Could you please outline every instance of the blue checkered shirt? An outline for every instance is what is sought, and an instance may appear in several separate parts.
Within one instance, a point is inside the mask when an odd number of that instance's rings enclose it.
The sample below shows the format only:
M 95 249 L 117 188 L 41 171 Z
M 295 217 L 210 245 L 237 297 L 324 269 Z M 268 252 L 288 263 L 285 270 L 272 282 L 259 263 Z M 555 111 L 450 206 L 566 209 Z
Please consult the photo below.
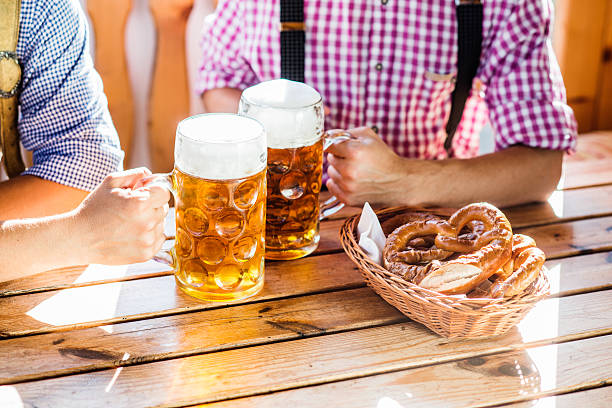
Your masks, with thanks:
M 84 190 L 92 190 L 108 173 L 122 169 L 123 153 L 109 113 L 100 77 L 94 69 L 89 52 L 88 28 L 84 14 L 77 0 L 22 0 L 20 20 L 20 32 L 16 52 L 22 68 L 22 79 L 19 98 L 20 112 L 18 127 L 23 146 L 33 153 L 33 165 L 23 173 Z

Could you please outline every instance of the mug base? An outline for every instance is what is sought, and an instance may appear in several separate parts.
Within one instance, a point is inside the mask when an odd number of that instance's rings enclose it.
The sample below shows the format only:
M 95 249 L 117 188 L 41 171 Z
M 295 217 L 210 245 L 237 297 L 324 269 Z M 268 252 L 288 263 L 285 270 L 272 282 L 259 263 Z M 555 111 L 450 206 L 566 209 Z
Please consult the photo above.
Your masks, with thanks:
M 225 302 L 232 302 L 242 300 L 258 294 L 264 286 L 264 279 L 262 279 L 255 285 L 247 289 L 241 291 L 221 293 L 217 292 L 208 292 L 200 290 L 184 283 L 175 274 L 175 279 L 178 287 L 184 292 L 190 296 L 204 301 Z
M 320 240 L 316 239 L 309 245 L 305 247 L 297 249 L 277 249 L 266 247 L 265 252 L 265 259 L 272 260 L 292 260 L 301 258 L 306 256 L 310 254 L 316 250 Z

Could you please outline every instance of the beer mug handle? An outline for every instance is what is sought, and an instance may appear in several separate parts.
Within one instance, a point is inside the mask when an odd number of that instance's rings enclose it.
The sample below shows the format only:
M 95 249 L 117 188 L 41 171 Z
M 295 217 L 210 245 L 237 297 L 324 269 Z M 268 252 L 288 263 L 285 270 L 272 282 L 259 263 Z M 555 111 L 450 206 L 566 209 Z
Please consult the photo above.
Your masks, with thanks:
M 135 184 L 134 188 L 146 186 L 152 186 L 154 185 L 162 187 L 168 190 L 173 196 L 176 202 L 176 191 L 174 188 L 172 178 L 174 173 L 170 172 L 171 173 L 161 173 L 155 174 L 142 178 Z M 167 236 L 166 241 L 158 253 L 153 256 L 153 260 L 163 264 L 165 264 L 173 268 L 175 267 L 176 261 L 174 253 L 174 240 L 169 241 Z M 172 242 L 170 246 L 166 246 L 168 242 Z
M 330 146 L 344 142 L 348 140 L 355 139 L 352 134 L 342 129 L 332 129 L 325 132 L 324 139 L 324 151 L 328 149 Z M 331 196 L 330 198 L 320 205 L 320 213 L 319 220 L 322 220 L 334 214 L 344 208 L 345 204 L 340 201 L 337 197 Z

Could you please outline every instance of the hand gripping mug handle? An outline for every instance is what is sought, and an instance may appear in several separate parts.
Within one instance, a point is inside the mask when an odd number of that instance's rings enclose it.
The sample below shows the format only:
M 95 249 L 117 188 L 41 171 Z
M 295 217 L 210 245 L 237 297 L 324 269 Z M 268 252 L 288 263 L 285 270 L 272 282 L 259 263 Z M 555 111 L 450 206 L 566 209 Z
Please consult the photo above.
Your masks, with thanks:
M 348 140 L 355 139 L 350 132 L 340 129 L 333 129 L 326 131 L 324 138 L 324 151 L 333 145 L 342 143 Z M 344 208 L 345 204 L 340 201 L 337 197 L 331 196 L 330 198 L 320 205 L 320 213 L 319 220 L 322 220 L 334 214 Z
M 166 189 L 173 195 L 175 202 L 177 198 L 176 190 L 174 189 L 172 177 L 173 177 L 173 172 L 168 173 L 161 173 L 155 174 L 142 178 L 135 184 L 134 188 L 149 186 L 159 186 Z M 158 253 L 153 256 L 153 260 L 171 267 L 174 268 L 176 264 L 176 260 L 174 252 L 174 240 L 170 240 L 166 235 L 166 241 Z M 170 246 L 166 246 L 168 242 L 172 242 Z

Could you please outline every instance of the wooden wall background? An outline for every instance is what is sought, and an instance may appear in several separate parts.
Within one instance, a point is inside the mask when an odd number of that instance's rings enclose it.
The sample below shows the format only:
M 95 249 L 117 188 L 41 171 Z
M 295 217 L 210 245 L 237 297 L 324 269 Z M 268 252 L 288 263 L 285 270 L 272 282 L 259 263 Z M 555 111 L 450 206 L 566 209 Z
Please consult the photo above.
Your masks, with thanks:
M 569 103 L 576 115 L 581 133 L 604 129 L 612 129 L 612 0 L 556 0 L 556 21 L 554 31 L 554 45 L 564 78 Z
M 191 114 L 204 111 L 199 99 L 192 91 L 199 58 L 199 33 L 204 20 L 215 8 L 215 0 L 80 0 L 89 17 L 92 29 L 92 50 L 97 68 L 102 76 L 109 101 L 109 106 L 123 146 L 127 153 L 126 168 L 145 165 L 156 171 L 169 171 L 172 167 L 175 129 L 177 122 Z M 567 88 L 568 100 L 578 119 L 580 132 L 589 132 L 598 129 L 612 129 L 612 0 L 556 0 L 554 44 Z

